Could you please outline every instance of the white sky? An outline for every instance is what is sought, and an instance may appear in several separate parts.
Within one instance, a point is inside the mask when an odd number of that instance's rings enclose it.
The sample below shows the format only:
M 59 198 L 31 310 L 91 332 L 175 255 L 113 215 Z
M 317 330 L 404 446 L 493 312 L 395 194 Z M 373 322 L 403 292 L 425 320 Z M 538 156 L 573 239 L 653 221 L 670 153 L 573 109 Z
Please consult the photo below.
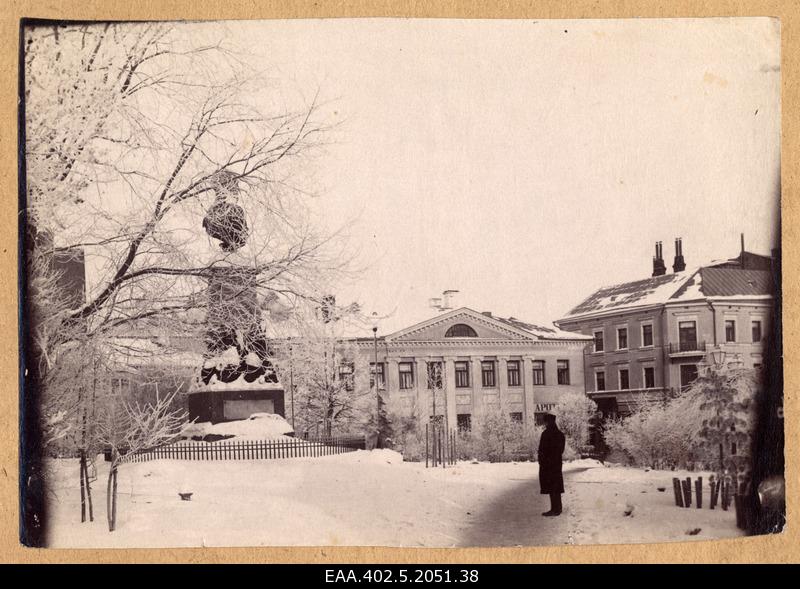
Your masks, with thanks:
M 600 286 L 650 276 L 654 241 L 663 240 L 666 263 L 671 268 L 674 237 L 682 236 L 687 266 L 739 254 L 739 233 L 744 233 L 748 250 L 767 254 L 777 243 L 780 113 L 778 20 L 760 19 L 514 21 L 348 19 L 228 22 L 232 41 L 254 53 L 253 62 L 281 84 L 310 99 L 318 87 L 323 100 L 331 100 L 327 120 L 340 126 L 313 172 L 322 192 L 313 206 L 321 221 L 334 229 L 344 224 L 366 270 L 336 293 L 340 303 L 358 300 L 366 311 L 392 315 L 380 329 L 385 334 L 436 314 L 426 302 L 448 288 L 460 290 L 459 304 L 534 321 L 555 320 Z

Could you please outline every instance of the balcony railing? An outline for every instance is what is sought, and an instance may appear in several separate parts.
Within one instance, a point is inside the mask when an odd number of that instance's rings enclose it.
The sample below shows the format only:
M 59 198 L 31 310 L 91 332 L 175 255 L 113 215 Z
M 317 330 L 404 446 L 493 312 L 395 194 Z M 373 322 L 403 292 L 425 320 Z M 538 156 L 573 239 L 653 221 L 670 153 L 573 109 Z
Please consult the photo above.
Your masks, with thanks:
M 692 341 L 681 341 L 681 342 L 669 344 L 669 353 L 672 354 L 697 352 L 700 353 L 705 353 L 707 344 L 703 340 L 702 342 Z

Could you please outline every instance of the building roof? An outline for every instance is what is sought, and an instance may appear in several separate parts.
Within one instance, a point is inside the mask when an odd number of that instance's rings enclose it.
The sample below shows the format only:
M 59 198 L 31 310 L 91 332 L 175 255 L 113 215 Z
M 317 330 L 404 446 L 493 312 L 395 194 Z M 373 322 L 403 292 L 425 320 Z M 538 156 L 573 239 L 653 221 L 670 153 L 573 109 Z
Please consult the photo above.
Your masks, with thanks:
M 608 312 L 633 310 L 654 305 L 721 297 L 750 298 L 770 298 L 773 292 L 773 277 L 764 261 L 770 258 L 745 252 L 736 258 L 713 262 L 695 269 L 600 288 L 572 309 L 561 321 Z M 743 258 L 745 262 L 743 269 L 741 262 Z
M 512 333 L 519 337 L 540 340 L 582 341 L 588 339 L 585 335 L 560 329 L 552 324 L 536 324 L 523 321 L 514 317 L 504 318 L 488 313 L 481 313 L 467 307 L 462 307 L 441 314 L 388 335 L 384 339 L 389 342 L 422 332 L 427 328 L 434 325 L 468 318 L 475 322 L 492 325 L 507 333 Z
M 539 339 L 550 340 L 568 340 L 585 339 L 586 336 L 573 332 L 562 330 L 551 324 L 545 325 L 539 325 L 522 321 L 514 317 L 505 318 L 493 316 L 492 318 L 511 326 L 529 333 L 535 336 Z
M 706 296 L 730 296 L 771 295 L 773 291 L 773 279 L 770 272 L 761 270 L 737 269 L 725 267 L 701 269 L 703 292 Z

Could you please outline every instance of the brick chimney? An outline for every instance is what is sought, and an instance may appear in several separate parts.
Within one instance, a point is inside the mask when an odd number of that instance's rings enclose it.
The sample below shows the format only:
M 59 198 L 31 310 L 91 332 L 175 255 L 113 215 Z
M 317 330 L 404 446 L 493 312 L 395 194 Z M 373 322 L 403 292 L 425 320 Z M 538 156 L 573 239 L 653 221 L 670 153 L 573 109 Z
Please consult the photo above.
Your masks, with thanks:
M 681 272 L 685 270 L 686 266 L 682 252 L 682 238 L 675 238 L 675 254 L 673 267 L 673 271 L 676 273 Z
M 652 277 L 660 276 L 666 274 L 666 267 L 664 263 L 662 252 L 662 244 L 659 240 L 655 245 L 656 252 L 653 258 L 653 270 Z

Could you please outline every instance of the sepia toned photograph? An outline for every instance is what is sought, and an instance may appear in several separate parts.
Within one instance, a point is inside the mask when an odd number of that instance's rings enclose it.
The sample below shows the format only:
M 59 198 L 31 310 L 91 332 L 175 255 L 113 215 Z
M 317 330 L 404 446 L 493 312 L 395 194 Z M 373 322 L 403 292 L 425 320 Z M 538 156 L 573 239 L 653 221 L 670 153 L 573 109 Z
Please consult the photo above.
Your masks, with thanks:
M 781 23 L 774 17 L 681 19 L 524 20 L 347 18 L 280 20 L 97 22 L 22 20 L 20 39 L 20 429 L 20 541 L 29 547 L 68 548 L 299 546 L 479 547 L 626 544 L 705 541 L 781 533 L 786 525 L 781 297 Z

